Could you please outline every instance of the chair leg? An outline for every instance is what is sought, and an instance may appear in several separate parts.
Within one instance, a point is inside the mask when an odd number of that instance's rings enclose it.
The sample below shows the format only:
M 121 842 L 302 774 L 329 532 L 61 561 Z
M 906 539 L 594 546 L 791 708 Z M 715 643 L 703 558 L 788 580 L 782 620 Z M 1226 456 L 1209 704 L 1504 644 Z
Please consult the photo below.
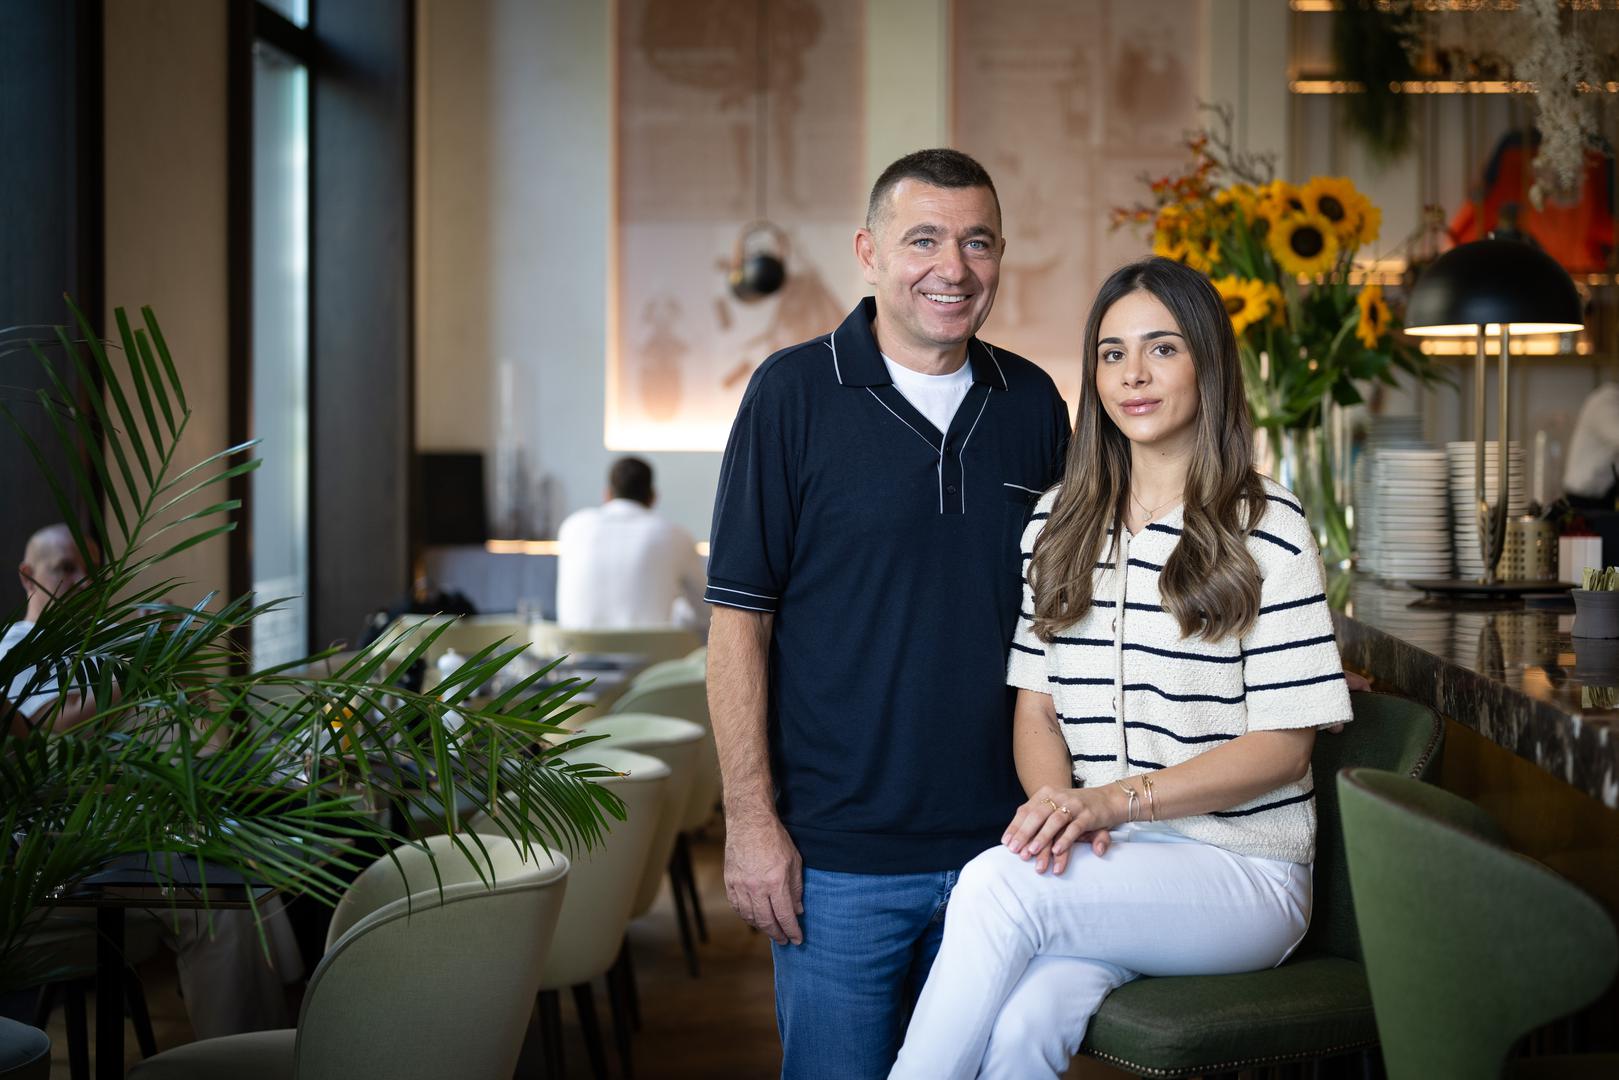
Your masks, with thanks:
M 614 1009 L 614 1024 L 624 1019 L 618 1015 L 618 999 L 612 995 L 612 981 L 617 980 L 623 982 L 623 1003 L 627 1008 L 631 1030 L 641 1031 L 641 994 L 635 986 L 635 960 L 630 954 L 630 936 L 626 934 L 622 942 L 618 942 L 618 956 L 607 970 L 607 999 Z
M 538 1000 L 547 1076 L 548 1080 L 562 1080 L 565 1076 L 565 1064 L 559 992 L 555 991 L 541 991 Z
M 689 973 L 694 978 L 699 977 L 698 960 L 687 903 L 687 895 L 682 880 L 681 862 L 677 848 L 676 853 L 672 855 L 669 867 L 669 875 L 671 890 L 674 902 L 678 930 Z
M 588 981 L 572 987 L 573 998 L 591 1065 L 593 1080 L 607 1080 L 607 1067 L 605 1049 L 596 1012 L 593 989 Z
M 677 852 L 682 865 L 682 876 L 688 889 L 691 906 L 697 929 L 697 935 L 700 942 L 707 944 L 709 940 L 705 918 L 695 878 L 694 863 L 691 856 L 688 834 L 682 833 L 677 837 Z
M 622 969 L 617 971 L 617 977 L 610 971 L 608 983 L 610 1006 L 614 1020 L 614 1035 L 621 1066 L 622 1075 L 627 1080 L 632 1078 L 631 1024 L 625 1022 L 626 1018 L 631 1017 L 636 1011 L 630 1000 L 633 995 L 633 970 L 628 961 L 628 952 L 626 947 L 621 953 Z M 615 969 L 620 967 L 615 962 Z
M 138 1044 L 143 1058 L 150 1058 L 158 1052 L 142 982 L 133 968 L 125 967 L 125 995 L 128 1013 L 134 1028 Z
M 61 995 L 61 987 L 59 983 L 48 983 L 40 988 L 32 1021 L 32 1026 L 43 1030 L 48 1026 L 49 1020 Z
M 84 981 L 77 981 L 67 984 L 64 993 L 65 1016 L 68 1038 L 70 1080 L 90 1080 L 89 1051 L 89 1031 L 86 1007 L 86 990 Z
M 514 1080 L 539 1080 L 546 1077 L 548 1066 L 547 1036 L 541 1019 L 538 999 L 536 995 L 514 1074 Z

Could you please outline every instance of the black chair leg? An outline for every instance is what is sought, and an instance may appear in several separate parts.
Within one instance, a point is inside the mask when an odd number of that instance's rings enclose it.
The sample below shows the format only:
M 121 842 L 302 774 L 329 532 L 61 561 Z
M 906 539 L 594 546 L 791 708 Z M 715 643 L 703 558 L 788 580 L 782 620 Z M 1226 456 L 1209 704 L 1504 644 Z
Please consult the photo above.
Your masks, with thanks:
M 64 990 L 66 1024 L 68 1037 L 69 1069 L 71 1080 L 90 1080 L 89 1051 L 89 1031 L 86 1006 L 86 990 L 84 981 L 69 983 Z
M 694 864 L 691 855 L 688 835 L 682 832 L 677 839 L 677 851 L 682 867 L 682 876 L 687 887 L 699 941 L 706 945 L 709 940 L 705 918 L 695 878 Z
M 633 970 L 628 963 L 627 947 L 619 956 L 624 966 L 615 963 L 615 971 L 610 971 L 608 982 L 610 1006 L 614 1019 L 614 1035 L 621 1066 L 622 1075 L 627 1080 L 632 1079 L 631 1025 L 624 1020 L 636 1012 L 630 1001 L 633 991 Z
M 527 1029 L 514 1074 L 514 1080 L 541 1080 L 547 1076 L 547 1036 L 540 1015 L 538 997 L 532 1007 Z
M 48 983 L 40 988 L 31 1025 L 42 1030 L 46 1028 L 61 993 L 61 986 L 57 983 Z
M 150 1058 L 158 1052 L 142 983 L 134 968 L 125 968 L 125 995 L 128 1012 L 135 1031 L 138 1044 L 143 1058 Z
M 694 979 L 699 976 L 698 960 L 687 903 L 687 896 L 682 879 L 681 862 L 677 848 L 676 853 L 672 855 L 669 867 L 669 875 L 671 890 L 674 901 L 678 930 L 689 973 Z
M 641 1015 L 632 959 L 626 936 L 621 943 L 621 949 L 607 973 L 610 1006 L 614 1009 L 614 1024 L 628 1022 L 634 1031 L 641 1030 Z M 614 987 L 614 981 L 623 982 L 623 997 L 627 1010 L 627 1016 L 622 1016 L 617 1012 L 620 1002 Z
M 593 989 L 586 981 L 572 987 L 575 1008 L 584 1038 L 594 1080 L 607 1080 L 607 1068 L 605 1048 L 596 1012 Z
M 565 1061 L 563 1043 L 563 1031 L 559 993 L 555 991 L 541 991 L 538 1000 L 541 1028 L 545 1053 L 546 1075 L 549 1080 L 562 1080 L 565 1076 Z

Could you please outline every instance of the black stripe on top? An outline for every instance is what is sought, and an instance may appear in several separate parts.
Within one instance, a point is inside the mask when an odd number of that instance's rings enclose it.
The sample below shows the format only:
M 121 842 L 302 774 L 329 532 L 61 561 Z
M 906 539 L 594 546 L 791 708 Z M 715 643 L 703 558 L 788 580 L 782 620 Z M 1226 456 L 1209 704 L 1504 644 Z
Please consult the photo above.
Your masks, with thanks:
M 1049 676 L 1049 681 L 1056 684 L 1065 685 L 1111 685 L 1114 680 L 1108 677 L 1077 677 Z
M 1210 816 L 1229 818 L 1246 816 L 1266 811 L 1309 801 L 1315 798 L 1315 793 L 1313 789 L 1303 794 L 1245 809 L 1211 812 Z
M 1059 713 L 1057 717 L 1062 724 L 1076 726 L 1114 723 L 1114 717 L 1109 715 L 1099 716 L 1070 717 Z
M 1295 545 L 1273 534 L 1256 529 L 1250 534 L 1282 548 L 1292 554 L 1296 555 L 1300 553 L 1301 549 Z
M 1115 755 L 1111 754 L 1071 754 L 1070 757 L 1071 762 L 1085 761 L 1086 762 L 1110 762 L 1115 760 Z
M 1260 615 L 1302 607 L 1309 606 L 1319 602 L 1323 603 L 1327 600 L 1325 594 L 1321 593 L 1310 597 L 1296 600 L 1281 602 L 1266 606 L 1262 606 L 1259 610 Z
M 1049 519 L 1050 513 L 1048 512 L 1036 512 L 1030 516 L 1029 521 L 1037 521 Z
M 1054 636 L 1051 642 L 1069 645 L 1099 647 L 1111 647 L 1114 643 L 1109 639 L 1104 639 L 1063 636 Z
M 1243 656 L 1251 656 L 1308 647 L 1321 644 L 1335 642 L 1335 637 L 1331 634 L 1245 650 Z
M 1137 602 L 1125 601 L 1125 610 L 1133 610 L 1163 613 L 1169 613 L 1160 605 L 1153 605 Z M 1112 608 L 1116 607 L 1116 602 L 1111 600 L 1092 599 L 1092 607 Z
M 1143 768 L 1160 770 L 1166 768 L 1164 764 L 1132 758 L 1127 756 L 1126 761 L 1128 765 Z
M 1127 721 L 1124 727 L 1148 730 L 1163 735 L 1183 744 L 1193 744 L 1229 741 L 1237 736 L 1228 734 L 1212 734 L 1193 736 L 1186 736 L 1156 725 L 1138 721 Z
M 1045 650 L 1027 646 L 1017 642 L 1011 642 L 1012 649 L 1036 656 L 1046 656 Z
M 1155 531 L 1176 536 L 1182 535 L 1182 530 L 1177 528 L 1158 523 L 1153 523 L 1147 525 L 1144 531 Z
M 1267 493 L 1266 498 L 1285 506 L 1302 516 L 1306 516 L 1301 506 L 1285 498 Z
M 1341 670 L 1328 674 L 1307 678 L 1273 683 L 1244 686 L 1246 692 L 1268 691 L 1299 687 L 1336 681 L 1344 679 L 1344 674 Z
M 1125 642 L 1122 648 L 1127 651 L 1136 651 L 1164 657 L 1225 664 L 1241 662 L 1243 656 L 1214 656 L 1174 650 L 1164 649 L 1137 643 Z
M 1162 565 L 1154 564 L 1134 558 L 1129 558 L 1127 561 L 1128 565 L 1142 568 L 1150 571 L 1157 572 L 1162 571 Z
M 1227 704 L 1239 704 L 1243 702 L 1244 694 L 1233 697 L 1224 697 L 1216 695 L 1182 694 L 1174 694 L 1147 683 L 1136 683 L 1124 685 L 1124 691 L 1144 691 L 1154 693 L 1168 700 L 1179 702 L 1205 702 Z M 1092 681 L 1107 682 L 1112 680 L 1090 680 Z

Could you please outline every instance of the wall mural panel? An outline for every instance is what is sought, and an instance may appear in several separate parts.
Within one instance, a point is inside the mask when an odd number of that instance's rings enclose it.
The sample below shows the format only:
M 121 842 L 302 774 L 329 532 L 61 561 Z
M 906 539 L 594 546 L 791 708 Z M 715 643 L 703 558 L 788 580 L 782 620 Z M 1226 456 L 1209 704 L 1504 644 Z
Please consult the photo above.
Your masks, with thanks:
M 999 294 L 982 336 L 1038 362 L 1051 373 L 1071 407 L 1077 398 L 1084 319 L 1099 282 L 1116 266 L 1148 252 L 1149 238 L 1127 230 L 1109 231 L 1108 209 L 1140 199 L 1142 173 L 1160 174 L 1185 160 L 1180 143 L 1186 131 L 1199 125 L 1197 93 L 1204 7 L 1179 0 L 1115 0 L 1077 5 L 1067 0 L 952 0 L 952 144 L 980 159 L 995 179 L 1003 207 L 1008 246 Z
M 609 343 L 606 440 L 612 450 L 721 450 L 748 377 L 770 352 L 834 328 L 864 290 L 851 251 L 853 229 L 864 213 L 864 0 L 619 0 L 617 11 L 616 210 L 613 331 Z M 776 294 L 746 304 L 732 297 L 724 279 L 744 225 L 759 216 L 763 214 L 782 228 L 788 247 L 788 283 Z

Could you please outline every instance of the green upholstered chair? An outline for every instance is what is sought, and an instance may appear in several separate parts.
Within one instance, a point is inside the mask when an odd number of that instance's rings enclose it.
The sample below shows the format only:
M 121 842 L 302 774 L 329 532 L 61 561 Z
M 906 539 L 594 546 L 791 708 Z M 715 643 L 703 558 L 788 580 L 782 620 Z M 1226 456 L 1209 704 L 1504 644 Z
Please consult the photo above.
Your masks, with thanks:
M 1352 768 L 1338 778 L 1349 870 L 1385 1066 L 1390 1079 L 1455 1080 L 1499 1075 L 1515 1042 L 1530 1031 L 1582 1007 L 1607 989 L 1619 964 L 1619 941 L 1612 920 L 1594 900 L 1542 865 L 1504 848 L 1496 824 L 1468 800 L 1395 774 Z M 1619 1076 L 1619 1055 L 1525 1059 L 1513 1074 Z
M 1435 770 L 1443 735 L 1443 721 L 1420 703 L 1384 693 L 1352 694 L 1355 719 L 1339 734 L 1323 732 L 1317 737 L 1312 761 L 1318 828 L 1311 927 L 1296 953 L 1276 969 L 1236 975 L 1140 978 L 1111 993 L 1091 1021 L 1081 1053 L 1144 1077 L 1180 1077 L 1261 1068 L 1361 1051 L 1377 1044 L 1377 1031 L 1359 945 L 1344 856 L 1334 776 L 1351 765 L 1377 767 L 1421 779 Z

